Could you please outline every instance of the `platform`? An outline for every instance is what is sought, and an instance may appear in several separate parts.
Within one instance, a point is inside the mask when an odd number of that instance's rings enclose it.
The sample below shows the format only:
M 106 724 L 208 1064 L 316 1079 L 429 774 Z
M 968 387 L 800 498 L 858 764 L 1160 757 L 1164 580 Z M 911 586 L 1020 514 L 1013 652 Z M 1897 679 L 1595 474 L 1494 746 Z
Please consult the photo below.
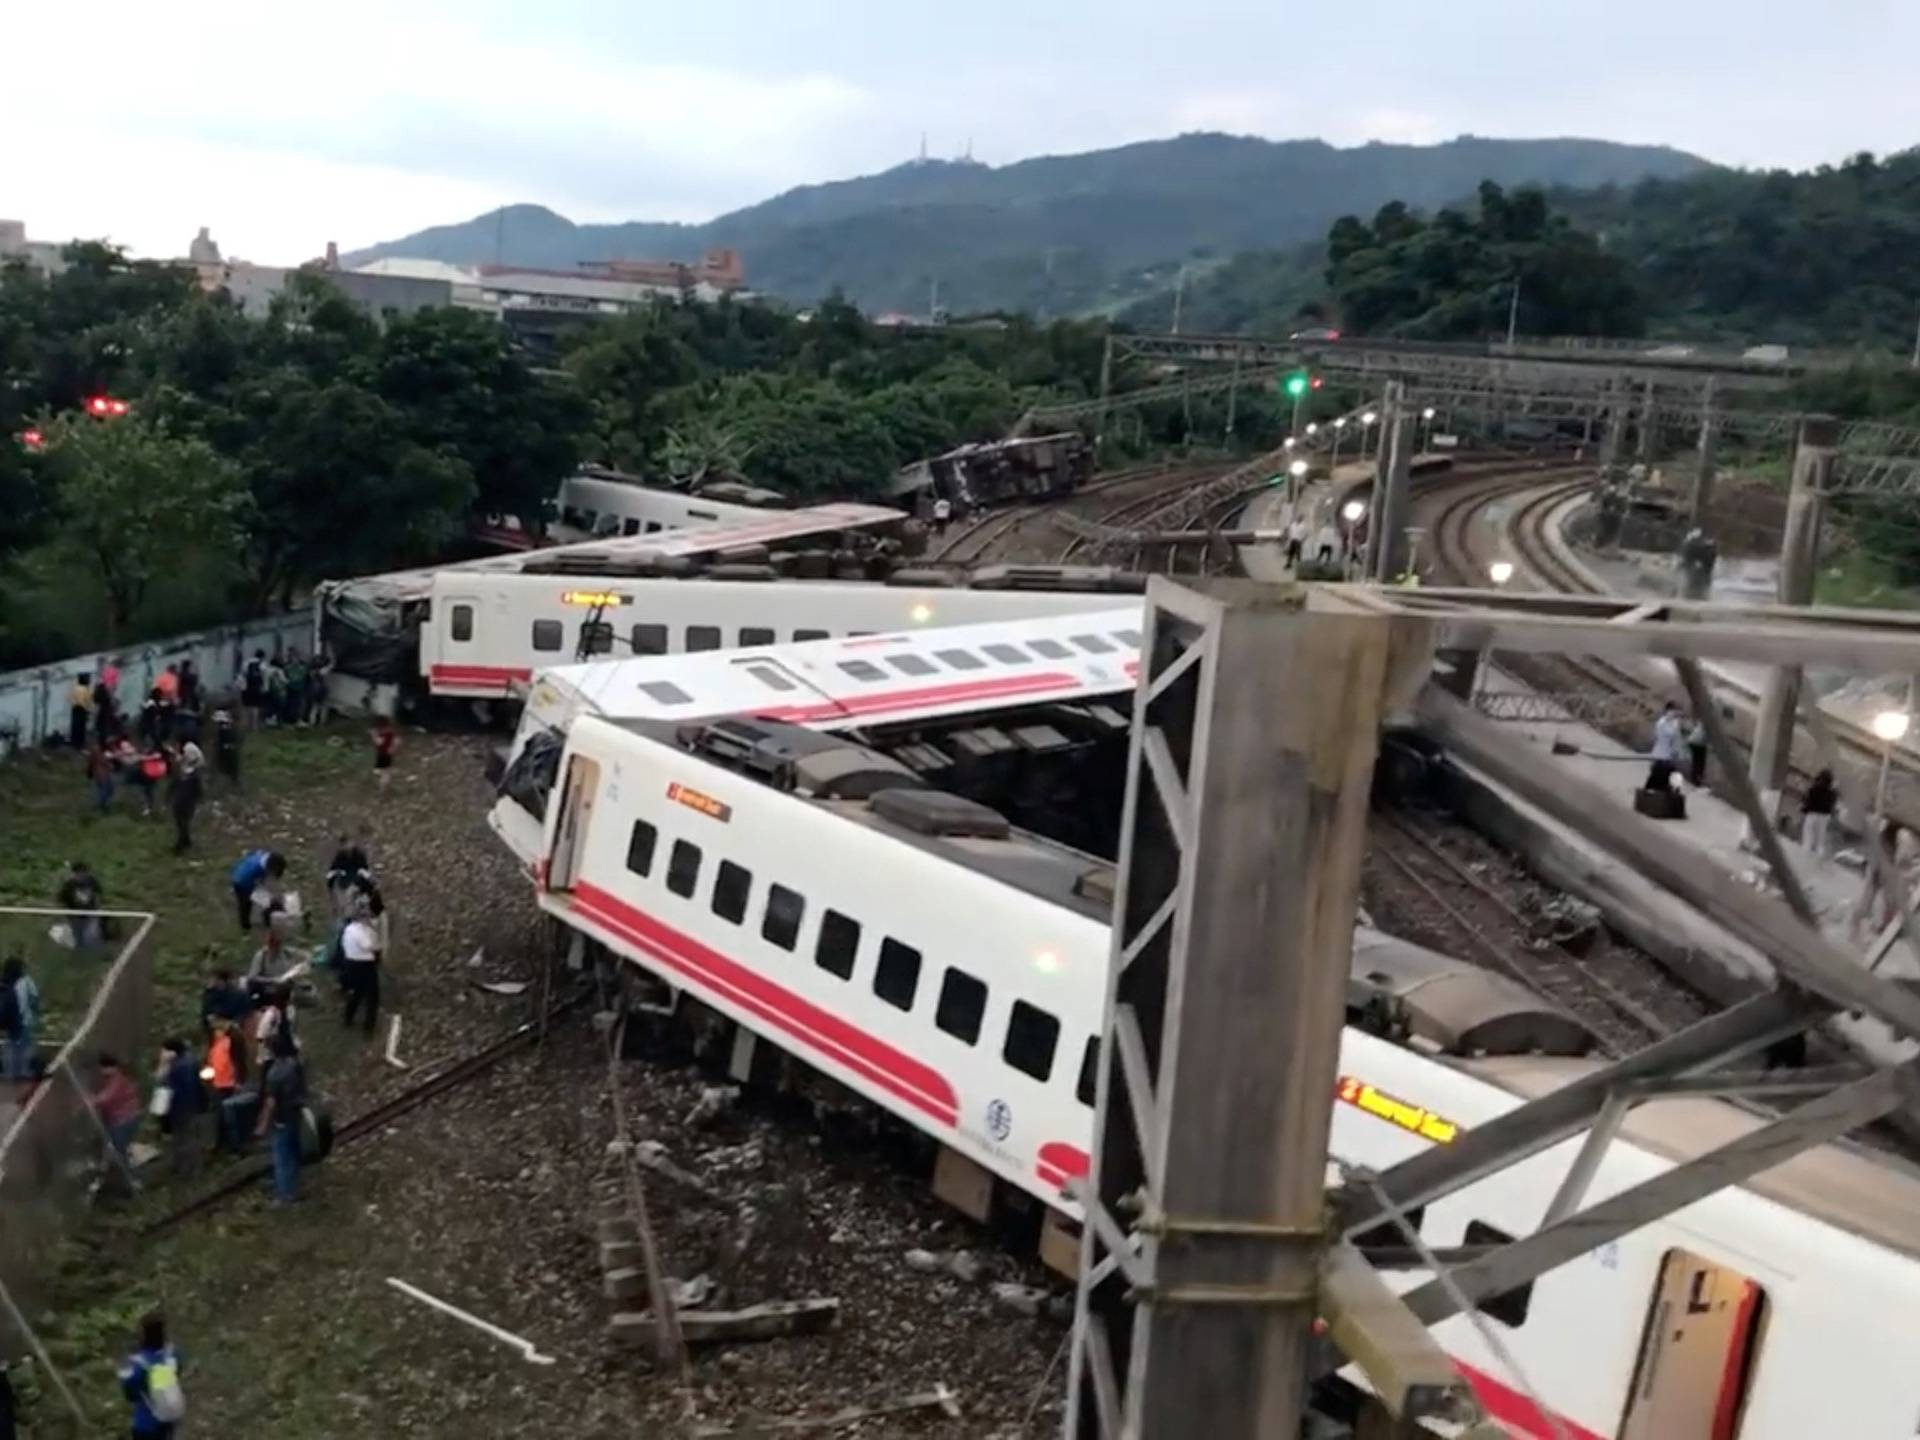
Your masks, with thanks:
M 1337 512 L 1341 497 L 1356 484 L 1371 483 L 1374 471 L 1372 461 L 1343 464 L 1330 476 L 1311 480 L 1302 487 L 1300 501 L 1309 521 L 1309 546 L 1322 525 L 1332 523 L 1338 530 L 1345 528 Z M 1292 517 L 1284 484 L 1255 497 L 1243 511 L 1241 525 L 1252 530 L 1284 530 Z M 1257 580 L 1276 582 L 1292 578 L 1292 572 L 1286 561 L 1284 545 L 1260 543 L 1239 547 L 1239 559 L 1244 573 Z

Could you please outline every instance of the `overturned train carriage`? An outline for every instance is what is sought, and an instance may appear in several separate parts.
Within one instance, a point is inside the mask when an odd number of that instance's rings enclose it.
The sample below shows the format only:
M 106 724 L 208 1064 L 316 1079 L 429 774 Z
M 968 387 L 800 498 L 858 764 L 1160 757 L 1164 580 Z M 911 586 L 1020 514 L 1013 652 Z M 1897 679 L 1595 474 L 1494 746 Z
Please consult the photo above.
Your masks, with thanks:
M 1093 469 L 1093 447 L 1086 437 L 1073 430 L 1054 434 L 967 445 L 903 468 L 891 486 L 894 497 L 920 497 L 929 502 L 943 498 L 962 510 L 1018 501 L 1054 498 L 1072 493 L 1089 479 Z

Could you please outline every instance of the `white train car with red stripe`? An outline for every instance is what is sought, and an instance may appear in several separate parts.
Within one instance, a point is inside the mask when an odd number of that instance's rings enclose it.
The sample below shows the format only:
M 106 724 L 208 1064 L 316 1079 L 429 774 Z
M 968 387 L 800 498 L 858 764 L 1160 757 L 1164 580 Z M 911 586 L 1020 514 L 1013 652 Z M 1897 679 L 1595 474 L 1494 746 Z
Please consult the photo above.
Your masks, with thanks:
M 1110 866 L 1009 827 L 994 812 L 926 786 L 901 765 L 841 738 L 785 724 L 740 719 L 704 729 L 579 715 L 571 723 L 533 864 L 541 909 L 604 954 L 637 965 L 701 1007 L 799 1059 L 931 1138 L 952 1175 L 979 1175 L 990 1193 L 1074 1216 L 1063 1187 L 1087 1167 L 1109 944 Z M 1490 1412 L 1517 1435 L 1595 1440 L 1790 1440 L 1911 1435 L 1920 1412 L 1920 1373 L 1904 1364 L 1909 1322 L 1920 1321 L 1920 1182 L 1903 1166 L 1832 1145 L 1700 1202 L 1483 1306 L 1525 1381 L 1460 1317 L 1435 1330 Z M 1585 1061 L 1436 1059 L 1350 1027 L 1344 1039 L 1331 1145 L 1341 1160 L 1381 1169 L 1494 1118 L 1574 1075 Z M 1497 1243 L 1536 1230 L 1579 1145 L 1574 1139 L 1413 1212 L 1412 1220 L 1433 1246 Z M 1761 1119 L 1721 1101 L 1694 1099 L 1642 1107 L 1604 1158 L 1590 1193 L 1598 1199 L 1650 1178 Z
M 421 636 L 432 633 L 434 589 L 448 577 L 466 577 L 477 590 L 491 578 L 525 575 L 566 576 L 567 588 L 587 596 L 601 588 L 594 578 L 671 571 L 672 567 L 736 557 L 765 558 L 768 553 L 803 545 L 814 546 L 842 537 L 882 537 L 906 524 L 909 517 L 894 509 L 855 503 L 834 503 L 786 511 L 748 510 L 728 523 L 529 549 L 380 575 L 323 582 L 314 589 L 315 650 L 330 652 L 335 662 L 329 683 L 334 703 L 346 709 L 390 709 L 422 679 L 432 694 L 430 671 L 422 668 Z M 468 688 L 455 684 L 439 694 L 499 699 L 499 686 Z
M 535 672 L 595 656 L 594 668 L 623 659 L 749 649 L 831 638 L 942 628 L 1081 612 L 1100 600 L 1086 591 L 856 580 L 673 578 L 450 572 L 433 576 L 430 603 L 418 637 L 419 674 L 435 697 L 497 700 L 521 696 Z M 609 681 L 596 676 L 590 683 L 596 692 Z

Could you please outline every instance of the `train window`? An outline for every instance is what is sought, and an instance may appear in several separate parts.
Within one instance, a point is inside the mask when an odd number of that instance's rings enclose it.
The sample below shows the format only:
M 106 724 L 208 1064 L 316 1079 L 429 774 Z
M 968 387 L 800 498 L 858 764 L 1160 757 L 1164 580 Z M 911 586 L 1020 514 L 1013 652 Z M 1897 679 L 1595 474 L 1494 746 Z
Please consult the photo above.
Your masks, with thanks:
M 1512 1328 L 1522 1326 L 1527 1318 L 1533 1286 L 1529 1283 L 1482 1300 L 1479 1308 L 1486 1314 Z M 1463 1243 L 1467 1245 L 1502 1245 L 1513 1243 L 1513 1236 L 1479 1220 L 1470 1220 L 1466 1227 Z
M 765 665 L 747 665 L 746 672 L 771 689 L 784 692 L 793 690 L 797 687 L 792 680 L 775 668 Z
M 1070 637 L 1073 644 L 1088 653 L 1095 654 L 1110 653 L 1114 647 L 1107 641 L 1092 633 Z
M 785 950 L 793 951 L 805 913 L 805 900 L 800 894 L 776 883 L 770 883 L 761 932 L 763 938 Z
M 1043 638 L 1027 641 L 1029 648 L 1044 658 L 1057 659 L 1070 658 L 1072 652 L 1067 646 L 1055 640 Z
M 934 1019 L 939 1029 L 969 1044 L 975 1043 L 979 1035 L 987 999 L 987 986 L 978 979 L 955 968 L 949 968 L 944 976 Z
M 474 624 L 474 606 L 467 604 L 457 604 L 452 607 L 450 619 L 450 635 L 452 640 L 458 642 L 470 642 L 473 636 Z
M 843 979 L 849 978 L 853 972 L 861 935 L 860 923 L 832 909 L 825 911 L 816 948 L 815 961 L 818 966 Z
M 1138 648 L 1142 641 L 1142 636 L 1140 631 L 1133 629 L 1123 629 L 1112 632 L 1116 638 L 1127 645 Z
M 587 655 L 607 654 L 612 652 L 614 639 L 613 627 L 610 623 L 602 621 L 584 621 L 581 626 L 580 643 L 581 651 Z
M 771 645 L 776 642 L 776 634 L 773 629 L 760 627 L 743 627 L 740 632 L 740 646 L 745 647 Z
M 862 660 L 840 662 L 839 668 L 853 679 L 868 682 L 887 679 L 885 673 L 877 666 Z
M 988 656 L 1007 664 L 1022 664 L 1031 662 L 1031 657 L 1014 645 L 1004 643 L 984 644 L 983 649 Z
M 643 682 L 638 688 L 645 694 L 661 704 L 674 705 L 689 703 L 692 697 L 678 686 L 666 681 Z
M 1017 999 L 1013 1005 L 1002 1056 L 1010 1065 L 1040 1081 L 1045 1081 L 1050 1075 L 1060 1027 L 1056 1017 Z
M 798 642 L 814 641 L 830 638 L 830 632 L 824 630 L 803 628 L 793 631 L 793 641 Z
M 562 647 L 564 638 L 562 622 L 552 620 L 535 620 L 532 624 L 532 646 L 535 651 L 548 652 L 559 651 Z
M 631 872 L 644 877 L 650 875 L 657 839 L 657 829 L 651 824 L 643 820 L 634 822 L 631 830 L 626 863 Z
M 702 860 L 702 853 L 699 847 L 683 840 L 676 840 L 672 849 L 667 877 L 667 887 L 673 893 L 684 898 L 690 898 L 696 889 Z
M 904 674 L 911 676 L 923 676 L 936 673 L 936 667 L 920 656 L 911 654 L 905 654 L 888 658 L 887 663 Z
M 718 626 L 695 625 L 687 627 L 687 638 L 686 649 L 690 652 L 712 651 L 722 648 L 722 632 Z
M 722 860 L 719 864 L 711 902 L 712 911 L 722 918 L 737 924 L 744 918 L 749 900 L 752 882 L 751 872 L 730 861 Z
M 921 952 L 890 937 L 882 939 L 879 958 L 874 974 L 873 991 L 880 998 L 902 1010 L 910 1010 L 914 1001 L 921 964 Z
M 643 533 L 648 534 L 657 533 L 663 528 L 661 522 L 653 520 L 649 520 L 645 523 Z
M 936 652 L 936 658 L 957 670 L 972 670 L 984 668 L 985 662 L 968 651 L 959 649 L 945 649 Z
M 668 653 L 668 630 L 664 624 L 642 623 L 633 625 L 631 633 L 631 648 L 634 655 L 655 655 Z
M 640 521 L 636 518 L 629 517 L 623 521 L 622 532 L 624 536 L 632 536 L 640 533 Z
M 1094 1036 L 1088 1039 L 1084 1052 L 1076 1088 L 1076 1097 L 1082 1104 L 1093 1107 L 1096 1097 L 1097 1072 L 1100 1050 L 1100 1037 Z

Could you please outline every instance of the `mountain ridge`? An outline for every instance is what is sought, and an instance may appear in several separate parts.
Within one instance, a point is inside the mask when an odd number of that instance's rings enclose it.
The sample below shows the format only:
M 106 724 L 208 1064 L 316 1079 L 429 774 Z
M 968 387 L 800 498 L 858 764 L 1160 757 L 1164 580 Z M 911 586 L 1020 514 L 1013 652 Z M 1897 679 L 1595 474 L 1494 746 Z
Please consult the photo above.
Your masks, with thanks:
M 948 309 L 1020 308 L 1055 314 L 1083 311 L 1163 288 L 1167 266 L 1315 238 L 1341 213 L 1369 213 L 1392 198 L 1422 209 L 1458 200 L 1487 178 L 1502 184 L 1582 187 L 1691 176 L 1715 167 L 1679 149 L 1567 137 L 1511 140 L 1465 136 L 1425 147 L 1374 142 L 1341 148 L 1313 138 L 1282 141 L 1200 132 L 1081 153 L 1032 157 L 997 167 L 970 161 L 911 161 L 874 174 L 802 185 L 699 224 L 643 221 L 580 225 L 542 205 L 517 204 L 363 248 L 343 258 L 350 265 L 390 256 L 561 267 L 611 258 L 694 259 L 711 247 L 738 249 L 752 287 L 803 304 L 837 288 L 868 309 L 924 309 L 936 283 Z

